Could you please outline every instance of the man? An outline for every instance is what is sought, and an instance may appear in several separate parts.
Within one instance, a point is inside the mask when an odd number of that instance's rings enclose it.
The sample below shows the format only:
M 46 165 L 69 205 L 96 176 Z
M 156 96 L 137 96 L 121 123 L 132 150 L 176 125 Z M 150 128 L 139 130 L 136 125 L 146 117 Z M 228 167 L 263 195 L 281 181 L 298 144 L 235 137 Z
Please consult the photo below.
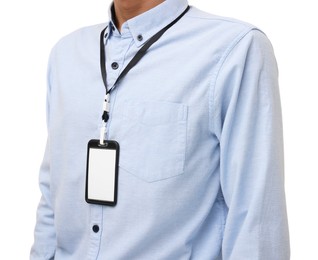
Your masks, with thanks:
M 34 244 L 31 251 L 31 259 L 99 259 L 122 260 L 142 259 L 247 260 L 289 260 L 289 241 L 284 190 L 282 126 L 276 64 L 272 48 L 266 36 L 258 29 L 246 23 L 205 13 L 193 7 L 188 8 L 187 0 L 115 0 L 110 10 L 110 23 L 81 29 L 63 38 L 52 50 L 48 72 L 48 142 L 40 174 L 40 185 L 42 196 L 37 213 Z M 100 149 L 104 150 L 108 140 L 117 141 L 118 176 L 114 173 L 111 191 L 115 193 L 110 205 L 89 197 L 96 187 L 89 187 L 92 161 L 87 148 L 89 141 L 100 137 Z M 138 53 L 143 47 L 147 50 Z M 102 46 L 100 51 L 100 33 Z

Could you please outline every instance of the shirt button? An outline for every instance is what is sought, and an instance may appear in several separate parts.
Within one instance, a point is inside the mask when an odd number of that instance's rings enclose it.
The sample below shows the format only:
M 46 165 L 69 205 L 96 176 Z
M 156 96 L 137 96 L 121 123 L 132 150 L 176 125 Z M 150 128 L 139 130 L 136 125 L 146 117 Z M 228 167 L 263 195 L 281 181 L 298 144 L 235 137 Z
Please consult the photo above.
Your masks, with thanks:
M 100 232 L 99 231 L 99 226 L 98 225 L 94 225 L 92 228 L 92 230 L 96 233 Z
M 113 62 L 111 65 L 112 69 L 117 70 L 119 66 L 117 62 Z
M 138 41 L 142 41 L 143 40 L 143 36 L 141 34 L 137 36 Z

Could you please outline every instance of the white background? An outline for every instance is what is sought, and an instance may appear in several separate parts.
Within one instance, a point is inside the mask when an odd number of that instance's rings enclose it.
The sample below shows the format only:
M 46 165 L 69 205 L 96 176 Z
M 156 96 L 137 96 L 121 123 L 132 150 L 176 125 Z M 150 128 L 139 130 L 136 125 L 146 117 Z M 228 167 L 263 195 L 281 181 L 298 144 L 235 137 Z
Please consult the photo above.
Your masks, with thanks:
M 38 171 L 43 154 L 46 137 L 45 112 L 46 66 L 50 49 L 60 37 L 82 26 L 105 22 L 108 18 L 109 0 L 93 0 L 89 1 L 79 0 L 12 0 L 0 2 L 0 150 L 0 169 L 1 173 L 0 188 L 0 235 L 1 241 L 0 259 L 27 259 L 32 242 L 36 208 L 40 195 L 38 187 Z M 314 0 L 297 1 L 293 0 L 226 0 L 218 1 L 206 0 L 189 0 L 191 4 L 211 13 L 233 17 L 250 22 L 261 28 L 270 39 L 274 47 L 280 70 L 280 85 L 283 110 L 285 142 L 286 185 L 292 252 L 292 260 L 318 259 L 317 241 L 318 227 L 318 211 L 316 211 L 318 194 L 318 160 L 317 155 L 318 137 L 317 115 L 318 109 L 317 91 L 318 85 L 318 53 L 317 26 L 318 22 Z

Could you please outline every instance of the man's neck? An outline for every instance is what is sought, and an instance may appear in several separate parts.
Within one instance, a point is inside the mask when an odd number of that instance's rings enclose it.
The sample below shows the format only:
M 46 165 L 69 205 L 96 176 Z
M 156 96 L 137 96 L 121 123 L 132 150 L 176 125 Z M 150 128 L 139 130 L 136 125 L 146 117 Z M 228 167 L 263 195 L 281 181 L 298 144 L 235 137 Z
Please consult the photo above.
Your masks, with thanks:
M 128 20 L 151 9 L 156 6 L 165 1 L 166 0 L 114 0 L 115 18 L 116 27 L 120 30 L 123 23 Z

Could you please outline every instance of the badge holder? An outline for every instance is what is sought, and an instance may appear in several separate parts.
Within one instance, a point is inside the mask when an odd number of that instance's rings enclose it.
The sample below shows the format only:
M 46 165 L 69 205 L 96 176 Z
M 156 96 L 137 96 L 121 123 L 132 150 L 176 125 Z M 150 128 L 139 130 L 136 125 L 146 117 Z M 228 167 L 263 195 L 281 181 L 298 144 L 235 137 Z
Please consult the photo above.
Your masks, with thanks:
M 88 144 L 87 159 L 86 187 L 85 198 L 88 203 L 104 205 L 115 206 L 117 202 L 118 176 L 118 168 L 119 148 L 119 144 L 115 141 L 106 140 L 102 146 L 99 141 L 100 140 L 90 140 Z
M 87 151 L 86 183 L 85 196 L 86 203 L 98 204 L 102 205 L 115 206 L 117 202 L 118 176 L 119 152 L 119 145 L 116 141 L 104 140 L 106 129 L 106 123 L 104 120 L 104 125 L 101 127 L 100 140 L 94 139 L 89 141 Z M 103 106 L 105 114 L 103 114 L 108 116 L 109 108 L 109 95 L 105 97 L 104 106 Z

